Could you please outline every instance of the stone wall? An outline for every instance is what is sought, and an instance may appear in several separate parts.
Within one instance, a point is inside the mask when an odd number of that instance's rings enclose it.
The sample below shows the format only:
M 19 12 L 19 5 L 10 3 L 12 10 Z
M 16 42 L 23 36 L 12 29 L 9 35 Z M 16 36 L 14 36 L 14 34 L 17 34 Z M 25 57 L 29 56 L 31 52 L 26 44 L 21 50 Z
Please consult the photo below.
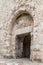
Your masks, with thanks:
M 12 32 L 13 28 L 14 25 L 13 25 L 16 21 L 16 19 L 20 14 L 25 12 L 26 13 L 30 14 L 32 16 L 34 24 L 33 29 L 33 34 L 32 32 L 33 38 L 31 39 L 33 39 L 32 43 L 33 42 L 31 45 L 31 55 L 30 59 L 38 61 L 42 61 L 43 63 L 43 0 L 0 0 L 0 58 L 12 58 L 13 57 L 14 58 L 15 53 L 14 55 L 15 43 L 11 43 L 16 41 L 14 40 L 12 40 L 13 35 L 12 34 L 13 30 Z

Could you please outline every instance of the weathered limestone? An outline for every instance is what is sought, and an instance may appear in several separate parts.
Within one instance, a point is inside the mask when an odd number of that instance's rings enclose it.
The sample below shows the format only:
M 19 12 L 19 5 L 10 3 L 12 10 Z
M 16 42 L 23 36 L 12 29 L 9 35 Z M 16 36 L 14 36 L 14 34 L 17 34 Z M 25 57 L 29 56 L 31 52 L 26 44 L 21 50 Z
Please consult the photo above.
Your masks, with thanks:
M 15 35 L 19 36 L 28 34 L 28 33 L 32 32 L 32 27 L 30 26 L 22 28 L 21 29 L 15 30 Z
M 27 30 L 26 33 L 29 31 L 26 29 L 24 29 L 24 27 L 31 26 L 32 26 L 31 39 L 31 50 L 30 59 L 32 60 L 39 61 L 43 62 L 43 0 L 0 0 L 0 58 L 16 58 L 17 49 L 15 48 L 18 48 L 18 44 L 17 46 L 18 40 L 16 38 L 15 31 L 18 35 L 19 33 L 16 32 L 17 29 L 17 31 L 20 30 L 20 31 L 20 35 L 25 33 L 25 30 Z M 20 40 L 19 43 L 20 41 L 20 46 L 22 44 Z M 23 31 L 21 34 L 21 30 L 23 30 Z M 21 29 L 22 27 L 23 29 Z

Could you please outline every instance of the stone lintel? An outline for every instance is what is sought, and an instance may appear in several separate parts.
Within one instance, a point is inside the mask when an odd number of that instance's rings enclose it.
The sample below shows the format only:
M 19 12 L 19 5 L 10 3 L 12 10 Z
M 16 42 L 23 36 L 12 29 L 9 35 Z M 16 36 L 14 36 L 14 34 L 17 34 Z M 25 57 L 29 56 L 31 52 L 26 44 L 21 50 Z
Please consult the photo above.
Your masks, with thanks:
M 26 35 L 27 34 L 31 32 L 32 32 L 32 26 L 27 26 L 29 27 L 20 28 L 22 29 L 17 29 L 15 32 L 16 36 Z

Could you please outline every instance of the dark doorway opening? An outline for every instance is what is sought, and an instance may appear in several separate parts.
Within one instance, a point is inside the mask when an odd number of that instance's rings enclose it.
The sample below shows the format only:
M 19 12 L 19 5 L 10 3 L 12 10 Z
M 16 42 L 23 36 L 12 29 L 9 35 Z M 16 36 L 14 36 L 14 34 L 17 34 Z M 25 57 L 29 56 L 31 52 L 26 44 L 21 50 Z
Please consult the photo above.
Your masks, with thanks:
M 30 58 L 30 52 L 31 40 L 31 35 L 30 34 L 26 36 L 25 36 L 23 40 L 23 55 L 22 53 L 23 57 L 24 58 Z

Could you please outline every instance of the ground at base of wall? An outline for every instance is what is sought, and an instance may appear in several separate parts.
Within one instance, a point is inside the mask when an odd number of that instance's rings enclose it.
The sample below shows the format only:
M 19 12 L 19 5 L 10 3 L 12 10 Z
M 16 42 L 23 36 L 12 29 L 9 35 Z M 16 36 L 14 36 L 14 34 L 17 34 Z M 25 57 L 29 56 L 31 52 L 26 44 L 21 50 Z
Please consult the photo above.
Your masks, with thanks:
M 0 65 L 43 65 L 43 63 L 35 62 L 33 62 L 28 59 L 0 59 Z

